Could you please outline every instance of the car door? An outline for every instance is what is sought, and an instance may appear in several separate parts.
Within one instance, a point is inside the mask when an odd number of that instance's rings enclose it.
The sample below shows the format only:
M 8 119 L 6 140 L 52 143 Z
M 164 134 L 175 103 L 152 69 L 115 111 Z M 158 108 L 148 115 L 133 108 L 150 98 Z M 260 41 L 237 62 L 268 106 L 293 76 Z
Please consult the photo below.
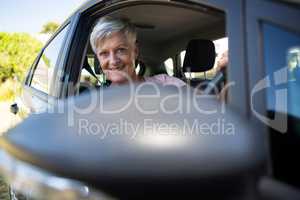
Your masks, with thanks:
M 300 13 L 299 4 L 293 4 L 282 1 L 250 0 L 247 3 L 247 33 L 249 77 L 249 81 L 251 100 L 251 107 L 253 120 L 256 120 L 258 126 L 263 126 L 267 129 L 270 149 L 269 168 L 272 182 L 278 182 L 285 185 L 292 185 L 300 188 L 299 173 L 299 169 L 300 165 L 295 162 L 299 150 L 300 138 L 299 126 L 300 114 L 300 109 L 299 105 L 300 99 L 299 95 L 300 83 L 300 28 L 299 23 Z M 274 196 L 278 195 L 282 195 L 274 189 Z

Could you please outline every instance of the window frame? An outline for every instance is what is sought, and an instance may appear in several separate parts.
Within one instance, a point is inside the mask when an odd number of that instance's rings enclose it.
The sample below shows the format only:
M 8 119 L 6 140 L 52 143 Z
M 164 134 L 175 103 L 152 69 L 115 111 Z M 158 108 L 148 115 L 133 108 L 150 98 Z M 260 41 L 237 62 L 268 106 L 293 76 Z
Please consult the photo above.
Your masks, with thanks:
M 248 78 L 249 89 L 248 93 L 251 94 L 251 90 L 255 85 L 259 81 L 266 77 L 267 69 L 264 62 L 264 49 L 263 30 L 262 21 L 282 28 L 296 33 L 300 33 L 300 27 L 296 25 L 295 21 L 290 19 L 300 19 L 300 10 L 278 2 L 262 0 L 246 0 L 246 9 L 247 17 L 246 15 L 247 47 L 247 68 L 249 73 Z M 254 113 L 251 113 L 250 119 L 256 126 L 258 128 L 262 130 L 265 136 L 265 141 L 269 141 L 266 143 L 267 159 L 267 172 L 272 175 L 272 167 L 273 169 L 271 156 L 272 154 L 271 149 L 271 145 L 270 141 L 271 137 L 267 126 L 261 122 L 255 117 Z M 254 105 L 256 112 L 267 116 L 267 95 L 265 90 L 255 94 L 255 101 Z
M 195 3 L 205 5 L 203 6 L 208 6 L 225 11 L 226 15 L 227 35 L 228 38 L 236 38 L 233 40 L 229 40 L 228 44 L 230 48 L 229 55 L 235 55 L 234 59 L 229 59 L 229 65 L 231 66 L 228 70 L 228 79 L 238 83 L 229 88 L 228 100 L 228 104 L 236 108 L 237 111 L 244 115 L 249 112 L 250 109 L 248 105 L 247 94 L 246 92 L 248 87 L 246 79 L 247 74 L 242 66 L 245 66 L 245 50 L 244 52 L 245 40 L 244 30 L 245 25 L 244 22 L 243 1 L 234 1 L 234 2 L 222 0 L 196 0 Z M 153 2 L 149 1 L 117 1 L 111 4 L 107 5 L 101 1 L 93 2 L 93 6 L 80 9 L 81 16 L 76 31 L 74 40 L 78 40 L 77 44 L 72 44 L 72 51 L 69 56 L 71 60 L 67 65 L 65 72 L 69 79 L 64 83 L 67 84 L 69 82 L 78 83 L 80 71 L 84 60 L 82 56 L 87 51 L 86 40 L 82 41 L 82 37 L 88 37 L 88 30 L 96 18 L 107 14 L 119 8 L 131 5 L 155 3 L 156 4 L 162 3 L 166 5 L 167 1 L 157 1 Z M 74 95 L 75 90 L 67 95 L 65 91 L 63 96 Z M 78 33 L 84 33 L 84 36 L 79 37 Z M 78 65 L 79 62 L 81 67 L 74 68 L 73 66 Z M 174 1 L 175 5 L 180 2 Z M 192 2 L 186 2 L 188 4 L 193 4 Z M 177 72 L 175 70 L 175 76 L 177 76 Z M 241 27 L 238 29 L 235 27 Z
M 29 72 L 28 76 L 26 80 L 26 85 L 30 88 L 37 92 L 39 92 L 41 96 L 55 96 L 54 94 L 54 90 L 57 77 L 58 70 L 62 67 L 60 63 L 61 59 L 63 56 L 63 55 L 62 51 L 66 43 L 66 40 L 69 34 L 70 28 L 69 23 L 65 23 L 64 25 L 60 27 L 58 31 L 54 34 L 53 35 L 42 49 L 38 55 L 32 66 L 32 67 Z M 47 93 L 36 88 L 31 85 L 35 72 L 35 71 L 44 52 L 55 38 L 64 30 L 65 30 L 66 27 L 68 30 L 67 29 L 64 37 L 63 37 L 61 46 L 59 49 L 58 55 L 55 65 L 54 63 L 53 75 L 51 78 L 50 82 L 49 85 L 50 83 L 49 93 Z
M 296 17 L 300 18 L 300 14 L 299 9 L 295 9 L 288 6 L 280 3 L 258 0 L 247 1 L 247 44 L 248 42 L 247 51 L 248 58 L 249 80 L 249 89 L 253 88 L 258 81 L 263 79 L 267 75 L 264 64 L 263 43 L 263 31 L 261 26 L 262 22 L 266 22 L 274 25 L 280 27 L 284 28 L 293 32 L 300 33 L 300 27 L 295 26 L 295 21 L 289 20 Z M 259 104 L 255 105 L 258 112 L 263 113 L 267 110 L 266 101 L 266 96 L 265 92 L 261 92 L 261 94 L 257 94 Z M 270 11 L 269 7 L 272 7 L 272 12 Z M 259 41 L 255 43 L 251 41 Z M 282 13 L 278 16 L 277 13 Z M 249 90 L 249 95 L 252 90 Z M 253 119 L 255 117 L 252 115 Z

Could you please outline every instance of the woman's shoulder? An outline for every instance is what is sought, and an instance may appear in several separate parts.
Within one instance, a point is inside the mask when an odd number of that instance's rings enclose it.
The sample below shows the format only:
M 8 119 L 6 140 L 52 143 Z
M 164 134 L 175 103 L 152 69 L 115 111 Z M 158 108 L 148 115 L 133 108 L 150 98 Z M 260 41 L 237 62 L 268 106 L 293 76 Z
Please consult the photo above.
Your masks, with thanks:
M 145 77 L 145 80 L 149 82 L 152 82 L 161 84 L 165 86 L 166 85 L 173 85 L 179 87 L 185 86 L 186 84 L 185 82 L 178 78 L 177 77 L 169 76 L 166 74 L 157 74 L 159 75 L 155 75 L 150 77 Z

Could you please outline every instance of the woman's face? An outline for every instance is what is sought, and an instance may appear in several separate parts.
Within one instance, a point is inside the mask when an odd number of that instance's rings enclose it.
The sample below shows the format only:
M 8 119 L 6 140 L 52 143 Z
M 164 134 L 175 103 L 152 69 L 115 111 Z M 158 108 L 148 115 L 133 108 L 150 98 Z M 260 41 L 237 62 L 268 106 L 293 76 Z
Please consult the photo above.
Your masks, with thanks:
M 136 75 L 135 70 L 135 61 L 137 57 L 137 49 L 136 44 L 132 44 L 123 33 L 119 32 L 115 32 L 110 35 L 102 40 L 98 41 L 96 53 L 102 69 L 105 74 L 107 79 L 113 83 L 118 84 L 124 83 L 130 81 L 127 79 L 135 79 Z
M 228 51 L 224 51 L 226 52 L 223 52 L 218 62 L 218 67 L 222 68 L 227 66 L 228 64 Z

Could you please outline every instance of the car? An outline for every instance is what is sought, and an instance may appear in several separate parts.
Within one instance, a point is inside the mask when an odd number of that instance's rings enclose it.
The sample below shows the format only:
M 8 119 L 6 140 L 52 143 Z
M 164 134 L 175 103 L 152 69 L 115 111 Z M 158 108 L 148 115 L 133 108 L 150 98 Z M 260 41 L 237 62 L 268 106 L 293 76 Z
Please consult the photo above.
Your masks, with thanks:
M 119 198 L 123 199 L 182 198 L 202 197 L 225 199 L 300 199 L 299 165 L 296 161 L 300 140 L 298 127 L 300 112 L 298 91 L 299 87 L 300 51 L 299 23 L 300 9 L 298 2 L 289 0 L 242 0 L 238 1 L 208 0 L 181 1 L 177 0 L 132 1 L 128 0 L 91 0 L 84 4 L 65 21 L 41 51 L 28 73 L 24 86 L 22 103 L 13 104 L 12 111 L 16 113 L 23 105 L 32 113 L 25 121 L 0 139 L 1 154 L 0 169 L 14 190 L 36 198 L 77 199 Z M 140 55 L 137 60 L 137 73 L 143 76 L 167 73 L 185 81 L 189 87 L 179 88 L 137 84 L 117 87 L 104 87 L 105 79 L 89 43 L 89 37 L 95 21 L 104 16 L 123 17 L 131 20 L 137 26 Z M 225 72 L 214 73 L 216 40 L 228 39 L 229 62 Z M 129 133 L 120 124 L 133 128 Z M 150 126 L 152 131 L 146 130 Z

